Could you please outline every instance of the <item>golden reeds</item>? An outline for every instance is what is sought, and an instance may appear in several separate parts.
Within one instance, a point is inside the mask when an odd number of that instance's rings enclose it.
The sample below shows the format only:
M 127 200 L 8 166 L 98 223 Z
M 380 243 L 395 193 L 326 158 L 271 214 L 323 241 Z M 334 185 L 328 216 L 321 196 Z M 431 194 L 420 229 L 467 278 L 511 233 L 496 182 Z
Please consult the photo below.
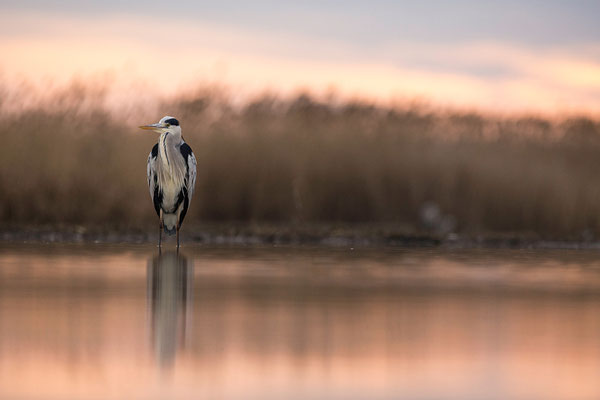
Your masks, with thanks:
M 240 107 L 233 107 L 224 96 L 208 91 L 166 103 L 163 108 L 181 121 L 185 139 L 192 146 L 198 160 L 197 190 L 185 224 L 214 221 L 237 223 L 260 222 L 297 223 L 386 223 L 433 231 L 533 233 L 543 237 L 570 238 L 600 234 L 600 123 L 587 119 L 546 120 L 541 118 L 502 118 L 472 114 L 430 111 L 413 107 L 385 108 L 359 102 L 320 102 L 304 94 L 288 101 L 266 95 Z M 143 229 L 156 222 L 145 181 L 147 154 L 157 137 L 134 128 L 98 106 L 83 108 L 72 102 L 54 103 L 52 107 L 43 104 L 0 116 L 0 221 L 6 224 L 71 224 Z

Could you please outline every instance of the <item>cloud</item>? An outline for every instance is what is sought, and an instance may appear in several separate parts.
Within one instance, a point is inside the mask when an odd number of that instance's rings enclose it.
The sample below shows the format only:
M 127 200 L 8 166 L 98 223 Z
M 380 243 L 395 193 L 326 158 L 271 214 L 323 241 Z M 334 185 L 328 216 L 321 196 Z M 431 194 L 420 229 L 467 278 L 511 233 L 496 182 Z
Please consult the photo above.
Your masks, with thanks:
M 134 97 L 136 89 L 127 83 L 144 82 L 157 94 L 170 94 L 198 83 L 217 82 L 234 87 L 239 94 L 250 94 L 267 89 L 285 94 L 303 88 L 318 93 L 335 88 L 341 95 L 366 97 L 382 101 L 421 98 L 443 106 L 466 107 L 505 112 L 513 111 L 560 112 L 593 112 L 600 108 L 600 59 L 596 48 L 526 47 L 504 42 L 480 41 L 453 43 L 422 43 L 396 40 L 365 46 L 328 38 L 317 40 L 313 37 L 289 33 L 273 35 L 263 31 L 192 22 L 174 24 L 171 19 L 127 16 L 104 16 L 96 18 L 66 17 L 47 14 L 15 13 L 0 17 L 1 30 L 0 50 L 4 55 L 0 67 L 7 83 L 15 77 L 34 82 L 67 81 L 76 75 L 82 78 L 94 76 L 103 71 L 111 71 L 117 87 L 129 87 Z

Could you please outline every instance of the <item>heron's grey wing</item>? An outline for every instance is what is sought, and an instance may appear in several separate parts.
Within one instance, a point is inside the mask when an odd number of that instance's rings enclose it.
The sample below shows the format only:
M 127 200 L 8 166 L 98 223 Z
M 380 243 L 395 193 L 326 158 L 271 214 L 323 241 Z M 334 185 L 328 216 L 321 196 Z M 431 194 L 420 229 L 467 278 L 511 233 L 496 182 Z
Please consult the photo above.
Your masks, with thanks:
M 196 177 L 196 159 L 189 145 L 185 142 L 181 145 L 180 150 L 182 155 L 186 161 L 187 165 L 186 187 L 189 200 L 190 202 L 193 195 L 195 187 Z
M 197 171 L 196 170 L 197 166 L 196 159 L 193 153 L 192 152 L 188 158 L 188 172 L 189 176 L 188 183 L 188 190 L 190 201 L 192 197 L 195 189 L 196 175 Z
M 147 176 L 150 196 L 153 201 L 154 207 L 156 212 L 160 217 L 160 194 L 159 190 L 157 183 L 157 178 L 156 161 L 158 153 L 158 144 L 155 144 L 150 153 L 148 158 L 147 167 Z
M 179 217 L 179 225 L 181 225 L 185 217 L 194 192 L 196 177 L 196 159 L 189 145 L 183 142 L 180 147 L 181 154 L 186 162 L 186 168 L 185 189 L 180 192 L 181 199 L 183 200 L 183 205 Z

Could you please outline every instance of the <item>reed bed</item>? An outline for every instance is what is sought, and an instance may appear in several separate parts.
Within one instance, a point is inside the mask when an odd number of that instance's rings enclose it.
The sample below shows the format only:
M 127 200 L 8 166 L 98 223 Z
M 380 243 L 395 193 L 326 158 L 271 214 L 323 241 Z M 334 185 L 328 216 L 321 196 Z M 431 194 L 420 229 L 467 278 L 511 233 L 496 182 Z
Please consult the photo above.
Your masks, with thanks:
M 162 103 L 163 113 L 139 120 L 139 124 L 157 120 L 164 114 L 175 115 L 181 122 L 185 138 L 196 154 L 198 165 L 196 191 L 186 223 L 194 227 L 212 223 L 239 224 L 386 224 L 413 232 L 532 235 L 547 238 L 593 238 L 600 234 L 600 122 L 586 118 L 495 117 L 481 114 L 440 111 L 411 106 L 383 107 L 359 101 L 321 101 L 304 94 L 288 99 L 265 95 L 240 105 L 230 101 L 226 94 L 207 89 Z M 112 229 L 147 229 L 157 222 L 146 185 L 146 159 L 157 135 L 140 130 L 117 113 L 104 110 L 100 101 L 64 101 L 70 95 L 63 93 L 19 112 L 0 112 L 0 222 L 6 226 L 63 225 L 102 226 Z M 79 88 L 74 98 L 102 95 Z

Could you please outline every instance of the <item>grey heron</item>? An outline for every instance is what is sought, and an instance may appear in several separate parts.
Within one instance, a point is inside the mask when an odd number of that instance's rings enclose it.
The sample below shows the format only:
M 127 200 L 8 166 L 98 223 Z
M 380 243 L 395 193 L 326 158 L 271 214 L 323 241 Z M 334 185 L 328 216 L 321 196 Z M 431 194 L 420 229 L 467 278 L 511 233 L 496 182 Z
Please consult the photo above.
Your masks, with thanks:
M 159 233 L 158 246 L 161 247 L 162 235 L 162 230 L 169 235 L 177 234 L 177 245 L 179 249 L 179 231 L 186 214 L 193 195 L 196 177 L 196 160 L 191 148 L 183 139 L 180 125 L 177 119 L 170 116 L 165 116 L 157 123 L 138 127 L 160 133 L 158 143 L 154 145 L 148 157 L 147 170 L 147 176 L 150 194 L 155 210 L 159 217 Z

